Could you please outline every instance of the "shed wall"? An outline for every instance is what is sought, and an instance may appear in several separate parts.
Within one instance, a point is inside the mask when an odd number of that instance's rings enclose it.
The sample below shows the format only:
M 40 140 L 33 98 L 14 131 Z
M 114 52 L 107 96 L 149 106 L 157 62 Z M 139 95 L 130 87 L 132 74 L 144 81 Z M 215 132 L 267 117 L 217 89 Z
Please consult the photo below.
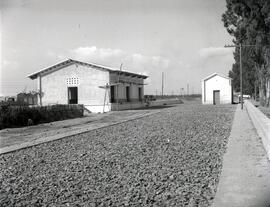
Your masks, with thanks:
M 103 110 L 105 93 L 105 89 L 98 86 L 104 86 L 109 83 L 109 72 L 86 66 L 73 64 L 66 67 L 48 74 L 41 77 L 42 90 L 43 94 L 42 101 L 43 105 L 58 104 L 68 104 L 68 87 L 78 87 L 78 104 L 84 104 L 87 109 L 93 112 L 102 112 Z M 107 93 L 105 104 L 105 111 L 110 111 L 109 93 Z M 78 84 L 68 84 L 67 81 L 68 78 L 78 78 Z
M 202 81 L 202 103 L 205 104 L 213 104 L 213 91 L 216 90 L 220 90 L 220 103 L 223 104 L 230 104 L 232 100 L 232 96 L 231 89 L 232 91 L 230 79 L 225 78 L 218 75 L 215 75 L 209 79 Z

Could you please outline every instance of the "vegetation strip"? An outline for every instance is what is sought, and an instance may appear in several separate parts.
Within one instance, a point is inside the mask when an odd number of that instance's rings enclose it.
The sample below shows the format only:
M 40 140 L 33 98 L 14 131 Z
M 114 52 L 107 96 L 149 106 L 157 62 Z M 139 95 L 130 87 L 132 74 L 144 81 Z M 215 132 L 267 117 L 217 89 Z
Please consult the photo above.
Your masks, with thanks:
M 1 170 L 0 185 L 1 183 L 0 206 L 189 206 L 210 206 L 214 197 L 222 166 L 222 157 L 226 148 L 235 109 L 235 105 L 214 106 L 206 106 L 194 105 L 181 105 L 164 110 L 156 114 L 127 122 L 58 140 L 6 154 L 0 155 Z
M 232 85 L 235 91 L 240 91 L 240 65 L 243 65 L 243 72 L 242 76 L 243 80 L 243 93 L 255 97 L 259 97 L 260 104 L 266 107 L 270 107 L 270 90 L 269 86 L 270 82 L 270 34 L 269 36 L 270 26 L 269 16 L 270 10 L 270 1 L 264 0 L 259 1 L 255 0 L 242 1 L 238 0 L 226 0 L 226 10 L 222 16 L 222 20 L 227 31 L 232 36 L 235 49 L 234 56 L 235 63 L 233 64 L 232 69 L 229 73 L 229 75 L 232 79 Z
M 264 147 L 267 153 L 268 159 L 270 159 L 270 119 L 251 103 L 250 101 L 246 101 L 245 104 L 248 114 L 257 132 L 257 133 L 261 139 Z

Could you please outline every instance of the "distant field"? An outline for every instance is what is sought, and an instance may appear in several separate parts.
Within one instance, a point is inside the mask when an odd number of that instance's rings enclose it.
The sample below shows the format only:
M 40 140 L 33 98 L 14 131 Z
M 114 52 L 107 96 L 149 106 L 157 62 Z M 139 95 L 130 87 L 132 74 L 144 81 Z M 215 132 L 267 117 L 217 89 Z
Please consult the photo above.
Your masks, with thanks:
M 1 170 L 0 183 L 1 187 L 0 198 L 0 206 L 102 206 L 209 206 L 212 202 L 216 189 L 222 165 L 222 157 L 226 148 L 235 109 L 235 105 L 204 106 L 199 104 L 181 104 L 174 107 L 164 108 L 161 113 L 79 135 L 21 150 L 0 156 Z

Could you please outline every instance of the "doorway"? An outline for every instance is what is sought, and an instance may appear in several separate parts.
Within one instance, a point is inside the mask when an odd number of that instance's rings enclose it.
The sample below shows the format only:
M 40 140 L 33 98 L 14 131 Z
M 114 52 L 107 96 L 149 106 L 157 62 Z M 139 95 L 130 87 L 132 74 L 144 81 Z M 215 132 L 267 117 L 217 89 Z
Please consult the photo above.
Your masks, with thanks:
M 142 99 L 142 90 L 139 86 L 138 90 L 138 94 L 139 100 L 141 103 Z
M 130 88 L 128 85 L 126 88 L 126 101 L 129 102 L 130 102 Z
M 221 104 L 220 103 L 220 90 L 214 90 L 213 93 L 213 105 Z
M 111 100 L 111 103 L 115 103 L 115 87 L 114 86 L 110 86 L 110 94 L 111 98 L 110 96 Z
M 68 87 L 68 104 L 78 104 L 78 88 L 76 87 Z

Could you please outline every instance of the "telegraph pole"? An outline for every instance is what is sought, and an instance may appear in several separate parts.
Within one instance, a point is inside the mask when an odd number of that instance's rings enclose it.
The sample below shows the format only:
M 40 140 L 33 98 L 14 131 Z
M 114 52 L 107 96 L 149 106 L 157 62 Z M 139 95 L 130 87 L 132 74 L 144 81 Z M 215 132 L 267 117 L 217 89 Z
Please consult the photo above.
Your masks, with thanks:
M 119 91 L 120 77 L 120 72 L 121 70 L 122 71 L 123 62 L 122 64 L 121 62 L 120 69 L 120 71 L 119 71 L 118 72 L 117 88 L 117 109 L 119 112 Z
M 164 88 L 164 72 L 162 72 L 162 96 L 163 98 Z
M 241 101 L 241 110 L 243 110 L 243 82 L 242 67 L 242 44 L 239 45 L 240 49 L 240 87 Z
M 239 54 L 240 70 L 240 92 L 241 106 L 241 110 L 243 110 L 243 76 L 242 61 L 242 48 L 243 46 L 246 47 L 255 47 L 256 45 L 242 45 L 241 43 L 238 45 L 225 45 L 225 47 L 239 47 Z
M 243 111 L 243 76 L 242 61 L 242 48 L 245 47 L 256 47 L 260 45 L 250 45 L 244 44 L 244 45 L 240 43 L 241 44 L 235 45 L 225 45 L 225 48 L 232 47 L 239 47 L 239 54 L 240 58 L 239 56 L 240 66 L 240 88 L 241 104 L 241 108 Z M 270 45 L 266 45 L 269 46 L 270 46 Z M 265 44 L 264 46 L 266 46 Z

